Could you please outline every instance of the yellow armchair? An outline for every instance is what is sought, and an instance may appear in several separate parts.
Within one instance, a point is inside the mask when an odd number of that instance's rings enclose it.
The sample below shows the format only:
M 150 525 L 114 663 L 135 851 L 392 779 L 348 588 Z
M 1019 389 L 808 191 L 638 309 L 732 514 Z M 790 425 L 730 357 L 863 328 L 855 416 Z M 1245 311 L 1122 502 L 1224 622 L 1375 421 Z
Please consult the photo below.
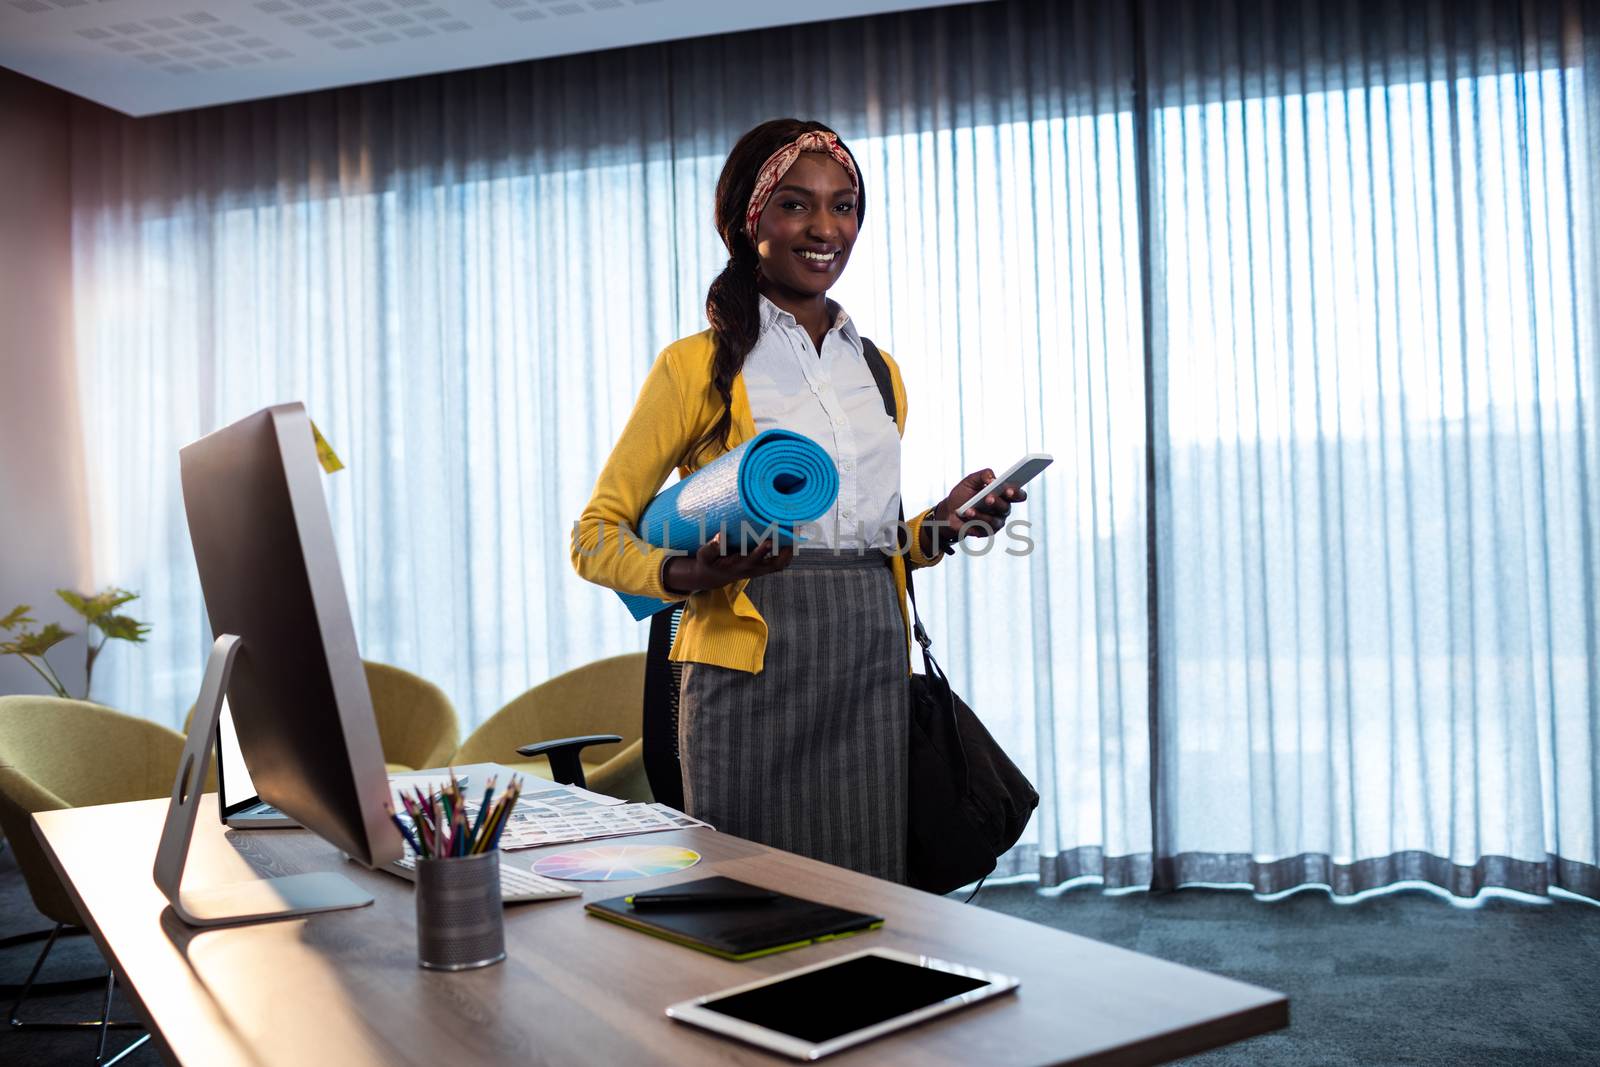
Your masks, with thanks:
M 365 674 L 378 727 L 385 761 L 391 773 L 446 765 L 460 741 L 458 718 L 452 703 L 441 689 L 427 680 L 400 668 L 364 660 Z
M 82 922 L 32 831 L 29 817 L 37 812 L 170 796 L 185 738 L 165 726 L 81 701 L 39 696 L 0 696 L 0 824 L 13 849 L 36 906 L 52 921 L 77 926 Z
M 426 679 L 397 667 L 371 661 L 362 661 L 387 770 L 391 773 L 445 766 L 460 741 L 458 717 L 452 703 L 443 691 Z M 186 735 L 195 710 L 191 705 L 183 727 Z
M 550 679 L 513 699 L 472 732 L 451 761 L 456 764 L 495 762 L 549 779 L 554 776 L 545 757 L 527 760 L 517 750 L 533 743 L 577 735 L 616 734 L 622 742 L 581 752 L 581 765 L 588 789 L 631 800 L 648 801 L 652 798 L 644 770 L 642 746 L 642 703 L 645 657 L 641 652 L 596 661 Z
M 0 696 L 0 822 L 37 909 L 55 922 L 6 1022 L 13 1031 L 50 1030 L 85 1030 L 99 1033 L 100 1062 L 114 1062 L 149 1039 L 142 1036 L 110 1061 L 103 1061 L 107 1031 L 140 1029 L 139 1023 L 111 1021 L 109 1014 L 115 983 L 114 973 L 106 975 L 104 1006 L 98 1019 L 42 1022 L 18 1019 L 19 1008 L 32 990 L 47 956 L 66 928 L 81 926 L 82 920 L 33 831 L 30 816 L 40 812 L 170 796 L 185 738 L 161 725 L 82 701 L 39 696 Z M 214 789 L 214 776 L 206 788 Z

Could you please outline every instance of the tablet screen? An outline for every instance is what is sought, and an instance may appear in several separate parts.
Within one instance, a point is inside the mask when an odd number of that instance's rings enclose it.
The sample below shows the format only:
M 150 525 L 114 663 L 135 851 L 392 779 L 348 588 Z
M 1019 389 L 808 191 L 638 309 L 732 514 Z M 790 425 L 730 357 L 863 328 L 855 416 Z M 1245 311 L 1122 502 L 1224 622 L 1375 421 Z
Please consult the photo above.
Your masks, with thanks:
M 988 980 L 924 967 L 874 955 L 862 955 L 761 987 L 702 1002 L 702 1008 L 812 1043 L 821 1043 L 989 985 Z

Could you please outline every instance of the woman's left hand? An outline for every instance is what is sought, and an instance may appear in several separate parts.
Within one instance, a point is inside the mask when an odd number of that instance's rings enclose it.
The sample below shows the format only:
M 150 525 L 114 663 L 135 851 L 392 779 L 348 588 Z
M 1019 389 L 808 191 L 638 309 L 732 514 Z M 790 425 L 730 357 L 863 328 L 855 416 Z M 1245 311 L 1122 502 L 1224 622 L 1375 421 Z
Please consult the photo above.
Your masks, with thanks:
M 1012 505 L 1027 500 L 1025 490 L 1014 486 L 999 486 L 972 507 L 957 514 L 956 509 L 993 480 L 996 473 L 991 469 L 985 469 L 968 475 L 955 485 L 944 500 L 934 507 L 934 518 L 945 524 L 940 533 L 940 548 L 968 536 L 989 537 L 1004 527 Z

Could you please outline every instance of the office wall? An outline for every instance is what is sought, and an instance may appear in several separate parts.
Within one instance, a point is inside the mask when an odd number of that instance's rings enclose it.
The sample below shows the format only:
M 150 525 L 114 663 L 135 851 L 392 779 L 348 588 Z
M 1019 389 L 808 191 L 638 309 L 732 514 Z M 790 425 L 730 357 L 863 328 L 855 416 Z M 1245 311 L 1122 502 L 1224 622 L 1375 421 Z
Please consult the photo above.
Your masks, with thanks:
M 71 612 L 52 593 L 59 586 L 87 587 L 91 580 L 84 465 L 73 345 L 70 222 L 69 94 L 0 68 L 0 324 L 0 616 L 19 603 L 31 603 L 40 622 L 56 621 L 73 630 Z M 0 693 L 49 692 L 44 682 L 16 656 L 0 656 Z M 81 634 L 57 648 L 50 659 L 71 692 L 81 693 L 84 644 Z

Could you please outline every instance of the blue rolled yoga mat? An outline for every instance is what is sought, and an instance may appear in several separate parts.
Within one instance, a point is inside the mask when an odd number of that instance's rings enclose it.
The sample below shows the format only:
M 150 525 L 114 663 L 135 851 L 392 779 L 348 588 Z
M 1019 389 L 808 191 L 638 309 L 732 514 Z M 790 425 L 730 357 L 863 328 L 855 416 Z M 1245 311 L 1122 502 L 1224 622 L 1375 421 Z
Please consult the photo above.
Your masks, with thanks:
M 790 544 L 804 539 L 792 532 L 795 525 L 817 519 L 832 507 L 838 494 L 838 471 L 832 459 L 820 445 L 805 436 L 787 430 L 771 429 L 760 433 L 656 496 L 645 510 L 638 527 L 638 537 L 651 546 L 694 552 L 723 529 L 726 542 L 737 550 L 744 524 L 761 533 L 771 526 L 779 528 L 778 544 Z M 668 602 L 644 596 L 618 593 L 637 621 L 669 607 Z M 618 550 L 633 551 L 639 546 L 618 546 Z

